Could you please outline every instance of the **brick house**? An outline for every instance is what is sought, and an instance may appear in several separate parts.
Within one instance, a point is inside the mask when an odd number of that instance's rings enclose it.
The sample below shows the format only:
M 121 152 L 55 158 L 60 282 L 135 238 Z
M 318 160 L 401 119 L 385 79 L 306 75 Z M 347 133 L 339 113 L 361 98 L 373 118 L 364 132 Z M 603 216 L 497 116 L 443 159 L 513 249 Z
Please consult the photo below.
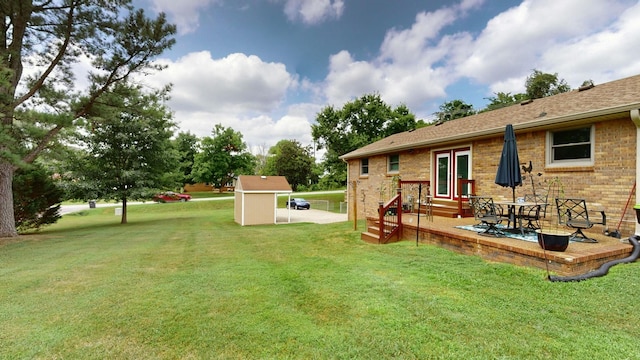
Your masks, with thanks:
M 458 202 L 458 193 L 469 193 L 456 188 L 458 178 L 475 180 L 475 194 L 511 198 L 511 189 L 498 186 L 494 182 L 503 144 L 504 131 L 507 124 L 512 124 L 515 130 L 520 162 L 524 165 L 533 164 L 533 174 L 542 173 L 537 182 L 544 178 L 557 177 L 563 182 L 566 197 L 584 198 L 589 203 L 596 203 L 606 210 L 609 228 L 615 228 L 620 220 L 634 182 L 640 177 L 638 146 L 640 127 L 640 75 L 593 86 L 586 86 L 576 90 L 422 128 L 412 131 L 395 134 L 341 156 L 347 164 L 349 219 L 377 216 L 378 201 L 386 201 L 395 194 L 394 185 L 397 179 L 429 181 L 429 192 L 435 201 Z M 636 194 L 632 199 L 621 227 L 623 234 L 639 233 L 632 206 L 640 201 Z M 528 179 L 521 188 L 515 189 L 518 196 L 531 192 Z

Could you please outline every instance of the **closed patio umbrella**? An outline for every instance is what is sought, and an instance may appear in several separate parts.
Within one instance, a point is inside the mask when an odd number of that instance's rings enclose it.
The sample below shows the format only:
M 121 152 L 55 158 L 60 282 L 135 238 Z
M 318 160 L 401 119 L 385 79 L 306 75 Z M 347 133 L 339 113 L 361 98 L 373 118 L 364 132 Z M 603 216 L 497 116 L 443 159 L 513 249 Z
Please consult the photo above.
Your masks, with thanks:
M 515 135 L 512 124 L 508 124 L 505 129 L 504 142 L 500 162 L 498 166 L 495 182 L 497 184 L 504 187 L 511 187 L 512 189 L 513 202 L 515 202 L 515 187 L 522 184 L 522 179 Z

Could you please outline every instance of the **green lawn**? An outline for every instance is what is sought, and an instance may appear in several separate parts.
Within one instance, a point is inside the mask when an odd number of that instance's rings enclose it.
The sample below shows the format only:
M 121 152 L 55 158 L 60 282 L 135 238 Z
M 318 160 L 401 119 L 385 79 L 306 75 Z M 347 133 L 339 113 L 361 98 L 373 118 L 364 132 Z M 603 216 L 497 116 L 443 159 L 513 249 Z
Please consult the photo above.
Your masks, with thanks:
M 241 227 L 233 222 L 232 200 L 129 206 L 129 225 L 120 225 L 111 208 L 99 208 L 65 216 L 59 223 L 39 233 L 0 243 L 0 359 L 479 359 L 640 359 L 639 263 L 614 266 L 607 276 L 577 283 L 550 283 L 541 270 L 482 261 L 479 257 L 459 255 L 436 247 L 405 242 L 381 246 L 362 243 L 350 222 L 324 225 L 299 224 Z

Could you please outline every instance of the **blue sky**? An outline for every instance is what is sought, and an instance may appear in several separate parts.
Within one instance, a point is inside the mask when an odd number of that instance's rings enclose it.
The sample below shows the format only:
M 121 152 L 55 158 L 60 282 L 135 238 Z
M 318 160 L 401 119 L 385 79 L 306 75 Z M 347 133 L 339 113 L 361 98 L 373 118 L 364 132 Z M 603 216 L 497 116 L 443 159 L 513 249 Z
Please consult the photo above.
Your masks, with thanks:
M 157 61 L 167 65 L 167 69 L 143 80 L 154 86 L 170 82 L 174 85 L 170 104 L 181 131 L 188 131 L 199 136 L 209 136 L 215 124 L 219 123 L 242 133 L 245 141 L 258 154 L 283 139 L 296 139 L 306 146 L 312 143 L 310 127 L 319 111 L 329 104 L 340 109 L 344 103 L 368 93 L 379 93 L 384 101 L 393 107 L 404 103 L 420 119 L 429 119 L 442 103 L 458 98 L 481 110 L 487 103 L 486 98 L 497 92 L 523 93 L 525 79 L 534 69 L 557 74 L 574 89 L 589 78 L 597 84 L 640 73 L 640 2 L 625 0 L 562 0 L 500 1 L 466 0 L 457 1 L 377 0 L 135 0 L 135 4 L 155 13 L 163 10 L 178 27 L 177 44 Z

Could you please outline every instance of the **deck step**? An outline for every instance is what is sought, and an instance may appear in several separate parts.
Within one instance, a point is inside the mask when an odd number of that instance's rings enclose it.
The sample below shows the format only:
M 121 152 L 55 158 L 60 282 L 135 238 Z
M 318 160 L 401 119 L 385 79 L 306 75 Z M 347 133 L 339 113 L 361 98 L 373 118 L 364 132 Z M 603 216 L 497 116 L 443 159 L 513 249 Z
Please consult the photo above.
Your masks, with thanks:
M 361 235 L 361 240 L 366 241 L 364 242 L 375 244 L 379 244 L 380 240 L 380 238 L 378 234 L 376 234 L 369 232 L 362 232 Z
M 468 203 L 463 203 L 462 214 L 458 214 L 458 205 L 457 201 L 434 200 L 432 206 L 432 215 L 437 216 L 455 218 L 459 215 L 463 217 L 472 217 L 473 215 L 470 208 Z
M 374 234 L 378 236 L 379 236 L 380 232 L 380 227 L 371 225 L 367 227 L 367 232 Z

